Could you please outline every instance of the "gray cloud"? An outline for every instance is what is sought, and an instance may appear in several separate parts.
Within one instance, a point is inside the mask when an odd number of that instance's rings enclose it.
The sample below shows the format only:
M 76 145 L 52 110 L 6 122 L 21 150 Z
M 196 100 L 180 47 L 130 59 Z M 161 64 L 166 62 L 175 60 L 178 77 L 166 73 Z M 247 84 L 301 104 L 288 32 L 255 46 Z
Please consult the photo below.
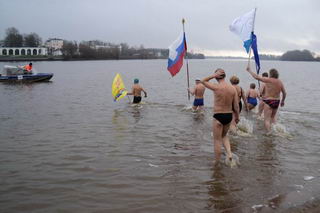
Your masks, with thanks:
M 83 0 L 11 0 L 0 2 L 0 35 L 3 39 L 6 28 L 14 26 L 22 33 L 36 32 L 44 39 L 52 37 L 57 37 L 69 40 L 82 40 L 99 39 L 117 43 L 126 42 L 130 45 L 138 45 L 142 44 L 146 47 L 167 47 L 175 40 L 181 30 L 181 17 L 186 18 L 186 30 L 189 49 L 228 52 L 232 51 L 239 52 L 243 51 L 240 39 L 230 32 L 228 28 L 233 19 L 245 13 L 254 7 L 258 8 L 257 12 L 255 32 L 258 37 L 259 52 L 282 52 L 293 49 L 309 49 L 315 52 L 320 52 L 320 46 L 318 40 L 320 33 L 320 29 L 317 22 L 320 18 L 320 0 L 243 0 L 239 1 L 231 0 L 138 0 L 93 0 L 89 1 Z

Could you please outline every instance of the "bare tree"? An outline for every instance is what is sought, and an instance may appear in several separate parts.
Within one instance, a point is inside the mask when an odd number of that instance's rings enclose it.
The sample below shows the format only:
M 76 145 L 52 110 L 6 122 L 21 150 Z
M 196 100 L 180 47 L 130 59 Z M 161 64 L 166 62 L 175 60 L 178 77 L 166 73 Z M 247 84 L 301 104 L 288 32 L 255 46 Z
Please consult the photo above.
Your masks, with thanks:
M 41 46 L 42 42 L 42 40 L 40 36 L 38 34 L 34 33 L 31 33 L 24 36 L 24 46 L 29 47 L 37 47 Z
M 16 28 L 12 27 L 6 30 L 6 35 L 4 41 L 4 45 L 7 47 L 22 47 L 23 45 L 23 37 Z
M 64 40 L 63 43 L 62 52 L 65 58 L 68 59 L 75 57 L 77 53 L 78 49 L 78 47 L 77 42 L 73 41 L 68 41 Z

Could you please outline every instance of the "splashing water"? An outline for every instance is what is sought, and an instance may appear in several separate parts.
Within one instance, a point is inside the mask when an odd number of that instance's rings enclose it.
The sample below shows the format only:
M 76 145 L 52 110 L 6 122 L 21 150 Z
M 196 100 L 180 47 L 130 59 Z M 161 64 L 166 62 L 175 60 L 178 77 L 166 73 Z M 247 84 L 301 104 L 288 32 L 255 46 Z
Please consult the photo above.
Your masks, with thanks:
M 252 134 L 253 132 L 253 125 L 252 121 L 249 120 L 245 118 L 241 118 L 241 119 L 237 126 L 237 135 L 243 136 L 247 136 Z
M 277 123 L 273 125 L 272 126 L 272 133 L 277 136 L 288 138 L 291 138 L 292 137 L 288 131 L 287 132 L 286 126 L 282 125 L 284 124 Z
M 131 106 L 136 109 L 141 109 L 144 107 L 140 104 L 135 104 L 131 103 Z
M 257 204 L 259 205 L 254 205 L 251 207 L 253 210 L 253 212 L 258 212 L 259 211 L 264 207 L 266 207 L 266 205 L 262 204 Z
M 254 113 L 254 115 L 258 116 L 259 109 L 258 111 L 258 106 L 257 106 L 250 111 L 253 113 Z
M 187 105 L 183 107 L 181 111 L 184 112 L 191 112 L 195 114 L 202 115 L 204 115 L 205 112 L 204 109 L 198 109 L 194 110 L 192 105 Z
M 262 115 L 257 117 L 257 120 L 264 121 L 264 115 L 262 113 Z
M 283 124 L 277 123 L 272 126 L 273 131 L 280 133 L 288 133 L 285 126 Z
M 187 105 L 183 107 L 182 110 L 183 111 L 191 111 L 192 113 L 193 110 L 192 105 Z
M 232 157 L 231 161 L 228 157 L 225 156 L 225 161 L 224 159 L 225 164 L 231 168 L 235 168 L 239 166 L 240 166 L 240 162 L 239 158 L 236 154 L 232 153 Z

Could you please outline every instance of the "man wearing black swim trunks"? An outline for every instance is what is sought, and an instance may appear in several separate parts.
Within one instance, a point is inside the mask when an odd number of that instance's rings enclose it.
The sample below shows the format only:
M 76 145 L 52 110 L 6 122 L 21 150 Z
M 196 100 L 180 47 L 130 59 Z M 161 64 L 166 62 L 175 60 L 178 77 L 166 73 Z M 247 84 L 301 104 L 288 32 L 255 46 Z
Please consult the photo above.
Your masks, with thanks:
M 144 93 L 145 97 L 147 97 L 147 93 L 139 84 L 139 79 L 135 78 L 137 79 L 134 79 L 134 85 L 132 87 L 132 92 L 128 92 L 127 95 L 132 95 L 134 96 L 133 100 L 133 104 L 137 104 L 140 103 L 142 98 L 141 95 L 142 91 Z
M 262 77 L 251 71 L 250 67 L 247 67 L 247 70 L 253 78 L 254 78 L 265 83 L 265 95 L 263 99 L 264 105 L 264 124 L 266 129 L 268 133 L 271 131 L 271 127 L 272 123 L 275 123 L 275 119 L 279 105 L 284 106 L 284 102 L 286 97 L 286 91 L 282 82 L 279 78 L 278 80 L 279 75 L 278 71 L 275 69 L 271 69 L 269 72 L 269 78 L 267 77 Z M 280 102 L 280 99 L 280 93 L 282 93 L 282 98 Z
M 234 112 L 236 124 L 239 122 L 239 102 L 237 92 L 235 88 L 224 80 L 226 75 L 224 70 L 219 68 L 211 75 L 205 78 L 201 81 L 204 86 L 209 89 L 213 91 L 214 98 L 213 111 L 214 113 L 213 118 L 213 136 L 215 159 L 216 163 L 220 162 L 221 152 L 221 145 L 223 144 L 227 153 L 227 157 L 229 158 L 230 162 L 232 162 L 232 155 L 229 138 L 228 138 L 227 134 L 229 130 L 232 119 Z M 213 83 L 208 81 L 215 78 L 219 83 Z

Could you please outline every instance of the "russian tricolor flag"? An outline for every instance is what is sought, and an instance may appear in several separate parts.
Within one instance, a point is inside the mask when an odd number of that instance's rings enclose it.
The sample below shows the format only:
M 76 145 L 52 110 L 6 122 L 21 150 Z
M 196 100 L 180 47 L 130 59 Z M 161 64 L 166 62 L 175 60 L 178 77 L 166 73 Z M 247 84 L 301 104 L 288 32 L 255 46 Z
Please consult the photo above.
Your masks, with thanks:
M 167 68 L 170 73 L 171 73 L 172 77 L 176 75 L 180 70 L 183 64 L 183 59 L 187 51 L 187 47 L 185 33 L 183 32 L 178 38 L 177 40 L 173 42 L 174 43 L 169 46 L 169 51 L 168 66 Z

